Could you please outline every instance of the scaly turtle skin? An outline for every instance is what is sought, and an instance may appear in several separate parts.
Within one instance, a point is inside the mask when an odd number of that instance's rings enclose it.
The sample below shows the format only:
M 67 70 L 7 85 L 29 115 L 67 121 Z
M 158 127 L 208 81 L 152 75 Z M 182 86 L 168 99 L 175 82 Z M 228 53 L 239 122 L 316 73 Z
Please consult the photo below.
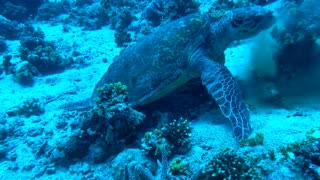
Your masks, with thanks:
M 214 22 L 208 14 L 195 13 L 172 22 L 160 28 L 128 48 L 118 57 L 114 61 L 98 83 L 95 88 L 101 87 L 107 83 L 111 83 L 120 82 L 127 85 L 129 101 L 132 106 L 138 106 L 150 103 L 168 94 L 192 79 L 201 77 L 202 82 L 219 106 L 225 117 L 229 119 L 232 125 L 234 135 L 239 139 L 248 137 L 251 131 L 249 120 L 249 113 L 242 98 L 240 89 L 235 79 L 221 61 L 224 51 L 232 41 L 252 37 L 262 30 L 268 28 L 273 22 L 274 18 L 271 12 L 261 7 L 255 6 L 256 7 L 240 8 L 229 11 L 217 21 Z M 92 96 L 93 99 L 99 95 L 96 90 Z

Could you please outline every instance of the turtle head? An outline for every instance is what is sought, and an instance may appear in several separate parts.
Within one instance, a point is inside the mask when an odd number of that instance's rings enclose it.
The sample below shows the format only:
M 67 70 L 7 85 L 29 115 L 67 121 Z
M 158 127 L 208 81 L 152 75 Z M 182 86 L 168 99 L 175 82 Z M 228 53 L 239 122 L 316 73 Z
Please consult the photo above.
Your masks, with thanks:
M 231 18 L 229 19 L 230 25 L 230 27 L 234 34 L 237 40 L 238 39 L 244 39 L 249 38 L 257 34 L 261 31 L 266 29 L 270 27 L 275 21 L 272 11 L 263 8 L 263 7 L 258 6 L 254 6 L 252 7 L 246 7 L 234 9 L 229 12 L 231 14 Z

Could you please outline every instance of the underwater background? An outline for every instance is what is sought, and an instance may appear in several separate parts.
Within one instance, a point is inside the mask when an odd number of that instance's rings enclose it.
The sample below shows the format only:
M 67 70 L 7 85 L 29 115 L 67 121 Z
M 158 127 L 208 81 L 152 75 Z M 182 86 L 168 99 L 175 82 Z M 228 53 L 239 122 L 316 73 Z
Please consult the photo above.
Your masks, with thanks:
M 0 179 L 57 179 L 122 180 L 181 179 L 320 179 L 320 1 L 312 0 L 133 0 L 0 0 Z M 238 139 L 234 137 L 230 123 L 223 115 L 215 101 L 197 78 L 193 79 L 169 94 L 153 102 L 136 107 L 130 106 L 127 86 L 121 83 L 110 83 L 98 88 L 99 97 L 88 101 L 95 90 L 96 85 L 116 58 L 121 56 L 126 49 L 133 46 L 169 23 L 194 13 L 211 14 L 218 22 L 223 15 L 234 9 L 248 6 L 252 7 L 261 6 L 273 12 L 275 21 L 272 26 L 253 37 L 232 42 L 224 52 L 224 64 L 238 81 L 245 102 L 250 114 L 250 121 L 252 132 L 248 138 Z M 220 40 L 214 43 L 218 48 Z

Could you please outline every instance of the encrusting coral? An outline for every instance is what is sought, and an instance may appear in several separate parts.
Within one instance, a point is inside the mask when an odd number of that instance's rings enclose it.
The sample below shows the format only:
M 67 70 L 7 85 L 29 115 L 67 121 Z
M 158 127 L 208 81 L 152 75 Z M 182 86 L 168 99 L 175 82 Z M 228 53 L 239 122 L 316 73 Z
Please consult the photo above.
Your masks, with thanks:
M 20 105 L 8 110 L 7 113 L 10 116 L 22 115 L 28 117 L 29 117 L 33 115 L 39 116 L 45 112 L 44 106 L 42 101 L 37 98 L 30 98 L 25 101 Z

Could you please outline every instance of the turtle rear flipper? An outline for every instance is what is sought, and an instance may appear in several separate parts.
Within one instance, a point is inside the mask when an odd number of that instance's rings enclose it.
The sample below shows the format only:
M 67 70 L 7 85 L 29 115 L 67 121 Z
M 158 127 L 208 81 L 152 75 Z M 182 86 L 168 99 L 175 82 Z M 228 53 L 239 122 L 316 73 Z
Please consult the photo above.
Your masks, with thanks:
M 249 120 L 249 113 L 243 100 L 239 86 L 237 81 L 232 75 L 230 71 L 224 66 L 205 57 L 197 59 L 200 65 L 201 77 L 203 85 L 207 88 L 209 95 L 210 93 L 219 106 L 223 114 L 226 118 L 230 120 L 233 129 L 233 133 L 238 139 L 247 138 L 251 132 L 251 128 Z

